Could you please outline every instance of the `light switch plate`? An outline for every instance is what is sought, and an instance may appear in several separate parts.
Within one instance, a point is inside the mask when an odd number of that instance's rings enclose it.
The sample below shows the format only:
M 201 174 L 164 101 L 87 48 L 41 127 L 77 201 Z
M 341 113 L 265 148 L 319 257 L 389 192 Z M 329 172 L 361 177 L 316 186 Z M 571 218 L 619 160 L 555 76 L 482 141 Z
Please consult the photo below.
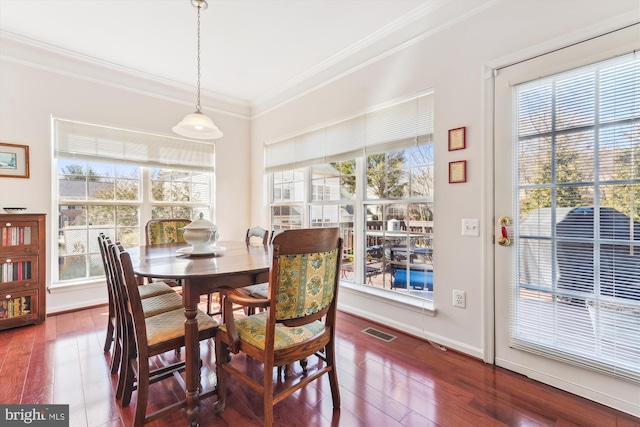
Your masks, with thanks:
M 462 219 L 462 236 L 468 236 L 479 237 L 479 219 Z

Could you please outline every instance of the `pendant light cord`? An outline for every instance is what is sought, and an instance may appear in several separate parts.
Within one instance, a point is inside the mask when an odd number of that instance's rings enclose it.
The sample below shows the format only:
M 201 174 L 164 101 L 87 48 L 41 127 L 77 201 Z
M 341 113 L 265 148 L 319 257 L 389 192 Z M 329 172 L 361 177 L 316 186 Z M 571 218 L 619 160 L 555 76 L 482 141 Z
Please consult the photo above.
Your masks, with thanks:
M 201 10 L 206 10 L 208 5 L 206 0 L 191 0 L 191 5 L 197 8 L 197 96 L 196 111 L 186 115 L 182 121 L 172 128 L 173 132 L 179 135 L 189 138 L 207 140 L 221 139 L 224 135 L 216 125 L 211 118 L 202 113 L 201 98 Z

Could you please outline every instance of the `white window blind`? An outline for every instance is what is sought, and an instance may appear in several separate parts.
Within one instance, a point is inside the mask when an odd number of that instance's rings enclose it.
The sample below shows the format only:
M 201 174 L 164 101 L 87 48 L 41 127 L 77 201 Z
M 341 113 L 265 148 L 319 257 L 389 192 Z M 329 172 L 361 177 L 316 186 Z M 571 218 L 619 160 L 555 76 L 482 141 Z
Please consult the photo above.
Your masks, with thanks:
M 362 155 L 365 144 L 365 116 L 363 115 L 337 123 L 327 128 L 326 157 L 326 163 L 335 162 L 346 159 L 350 159 L 358 157 Z
M 406 101 L 312 131 L 265 146 L 265 171 L 269 173 L 312 165 L 351 159 L 364 153 L 380 153 L 433 142 L 433 94 L 429 93 Z
M 640 382 L 640 54 L 630 54 L 625 56 L 520 85 L 515 88 L 518 190 L 515 195 L 520 211 L 518 228 L 516 281 L 511 304 L 511 346 L 578 364 Z
M 190 140 L 174 138 L 100 126 L 58 119 L 54 119 L 54 157 L 76 158 L 91 161 L 108 161 L 114 163 L 125 163 L 151 167 L 171 168 L 203 172 L 214 172 L 214 145 Z

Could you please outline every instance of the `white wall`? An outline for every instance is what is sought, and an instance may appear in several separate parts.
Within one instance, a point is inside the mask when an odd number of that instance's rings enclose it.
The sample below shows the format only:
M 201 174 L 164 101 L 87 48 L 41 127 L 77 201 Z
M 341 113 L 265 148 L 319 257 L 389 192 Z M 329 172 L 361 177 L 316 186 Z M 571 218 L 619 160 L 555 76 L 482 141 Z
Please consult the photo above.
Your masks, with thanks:
M 637 0 L 532 0 L 483 2 L 458 0 L 434 6 L 434 13 L 413 23 L 407 34 L 425 34 L 385 56 L 276 107 L 261 109 L 249 127 L 245 105 L 219 105 L 203 96 L 204 109 L 226 134 L 216 145 L 217 169 L 216 221 L 224 239 L 243 239 L 247 224 L 268 225 L 268 205 L 263 178 L 263 143 L 365 112 L 382 103 L 430 89 L 435 90 L 436 194 L 435 245 L 437 249 L 436 267 L 435 317 L 418 308 L 411 308 L 343 288 L 340 298 L 342 308 L 441 343 L 477 357 L 485 357 L 492 352 L 490 337 L 492 250 L 490 239 L 493 228 L 490 160 L 492 147 L 490 128 L 491 106 L 486 77 L 486 70 L 604 32 L 625 22 L 638 21 L 640 4 Z M 52 207 L 50 115 L 100 124 L 170 135 L 170 127 L 193 109 L 193 91 L 128 77 L 116 70 L 100 71 L 95 64 L 82 64 L 82 75 L 73 75 L 66 64 L 73 59 L 59 60 L 30 56 L 3 39 L 0 66 L 0 141 L 31 146 L 31 179 L 0 179 L 0 206 L 27 206 L 30 212 L 45 212 L 53 222 L 58 214 Z M 47 310 L 51 312 L 107 301 L 104 286 L 48 295 Z M 448 153 L 446 146 L 447 129 L 467 126 L 467 150 Z M 468 183 L 448 185 L 447 162 L 462 159 L 468 160 Z M 461 218 L 480 218 L 481 234 L 479 238 L 460 237 Z M 467 291 L 467 309 L 452 308 L 451 293 L 453 288 Z M 602 386 L 615 395 L 615 381 Z M 451 18 L 458 21 L 452 27 L 447 24 Z M 56 262 L 48 253 L 49 266 Z
M 394 303 L 343 286 L 340 297 L 341 308 L 416 335 L 422 336 L 488 361 L 492 359 L 492 277 L 493 253 L 491 238 L 494 227 L 492 216 L 492 181 L 491 95 L 487 81 L 487 70 L 593 36 L 638 20 L 640 3 L 636 1 L 562 1 L 512 1 L 498 2 L 453 26 L 430 32 L 434 25 L 433 17 L 426 17 L 421 23 L 429 36 L 409 43 L 402 49 L 308 92 L 304 95 L 259 114 L 252 120 L 252 143 L 256 169 L 263 144 L 362 113 L 388 101 L 413 95 L 427 89 L 435 91 L 435 153 L 436 163 L 434 244 L 436 248 L 434 300 L 437 312 L 435 316 L 426 315 L 424 311 Z M 467 127 L 467 150 L 447 152 L 447 129 Z M 467 160 L 468 183 L 448 185 L 448 161 Z M 477 238 L 461 236 L 461 218 L 480 218 L 481 236 Z M 627 410 L 636 400 L 616 389 L 617 380 L 601 385 L 621 401 L 620 409 Z M 467 309 L 454 308 L 451 302 L 453 289 L 465 290 L 467 297 Z M 254 178 L 252 188 L 261 189 L 253 194 L 252 205 L 257 206 L 267 203 L 263 198 L 264 183 Z M 570 388 L 570 380 L 556 377 L 555 386 Z M 470 10 L 475 2 L 448 2 Z M 595 389 L 601 384 L 594 374 L 588 387 Z M 255 209 L 253 222 L 263 221 Z M 629 389 L 627 384 L 619 390 Z M 504 318 L 495 321 L 507 322 Z
M 81 76 L 59 71 L 64 65 L 25 62 L 9 57 L 14 52 L 12 41 L 2 40 L 3 59 L 0 63 L 0 141 L 30 146 L 30 179 L 0 178 L 0 206 L 26 206 L 31 213 L 46 213 L 48 218 L 47 239 L 48 243 L 47 265 L 56 265 L 58 260 L 52 259 L 52 226 L 57 220 L 57 213 L 52 196 L 52 169 L 51 116 L 128 129 L 172 136 L 171 128 L 185 115 L 194 111 L 195 89 L 180 91 L 156 83 L 144 82 L 130 76 L 102 74 L 99 81 L 93 72 Z M 223 240 L 244 240 L 250 209 L 250 176 L 248 159 L 250 155 L 249 120 L 240 113 L 224 114 L 217 111 L 207 111 L 208 101 L 204 98 L 203 111 L 210 115 L 226 135 L 216 142 L 216 167 L 217 173 L 215 211 L 215 220 L 220 229 Z M 107 298 L 105 284 L 47 295 L 47 312 L 51 313 L 106 302 Z M 49 58 L 36 51 L 35 59 L 46 62 Z M 151 93 L 171 93 L 171 97 L 151 95 Z M 47 285 L 52 280 L 48 274 Z

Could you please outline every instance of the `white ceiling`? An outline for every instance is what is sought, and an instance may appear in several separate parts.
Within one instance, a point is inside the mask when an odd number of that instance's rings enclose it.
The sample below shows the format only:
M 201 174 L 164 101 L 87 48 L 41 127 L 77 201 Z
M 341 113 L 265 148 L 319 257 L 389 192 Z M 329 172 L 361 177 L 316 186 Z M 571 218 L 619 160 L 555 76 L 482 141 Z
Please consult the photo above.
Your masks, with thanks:
M 236 0 L 232 1 L 208 0 L 209 6 L 201 15 L 202 50 L 201 55 L 201 85 L 204 92 L 253 104 L 277 95 L 295 84 L 330 68 L 334 74 L 339 72 L 338 62 L 361 52 L 374 43 L 401 29 L 445 0 Z M 188 0 L 0 0 L 0 32 L 4 35 L 44 44 L 78 55 L 160 79 L 196 87 L 196 10 Z

